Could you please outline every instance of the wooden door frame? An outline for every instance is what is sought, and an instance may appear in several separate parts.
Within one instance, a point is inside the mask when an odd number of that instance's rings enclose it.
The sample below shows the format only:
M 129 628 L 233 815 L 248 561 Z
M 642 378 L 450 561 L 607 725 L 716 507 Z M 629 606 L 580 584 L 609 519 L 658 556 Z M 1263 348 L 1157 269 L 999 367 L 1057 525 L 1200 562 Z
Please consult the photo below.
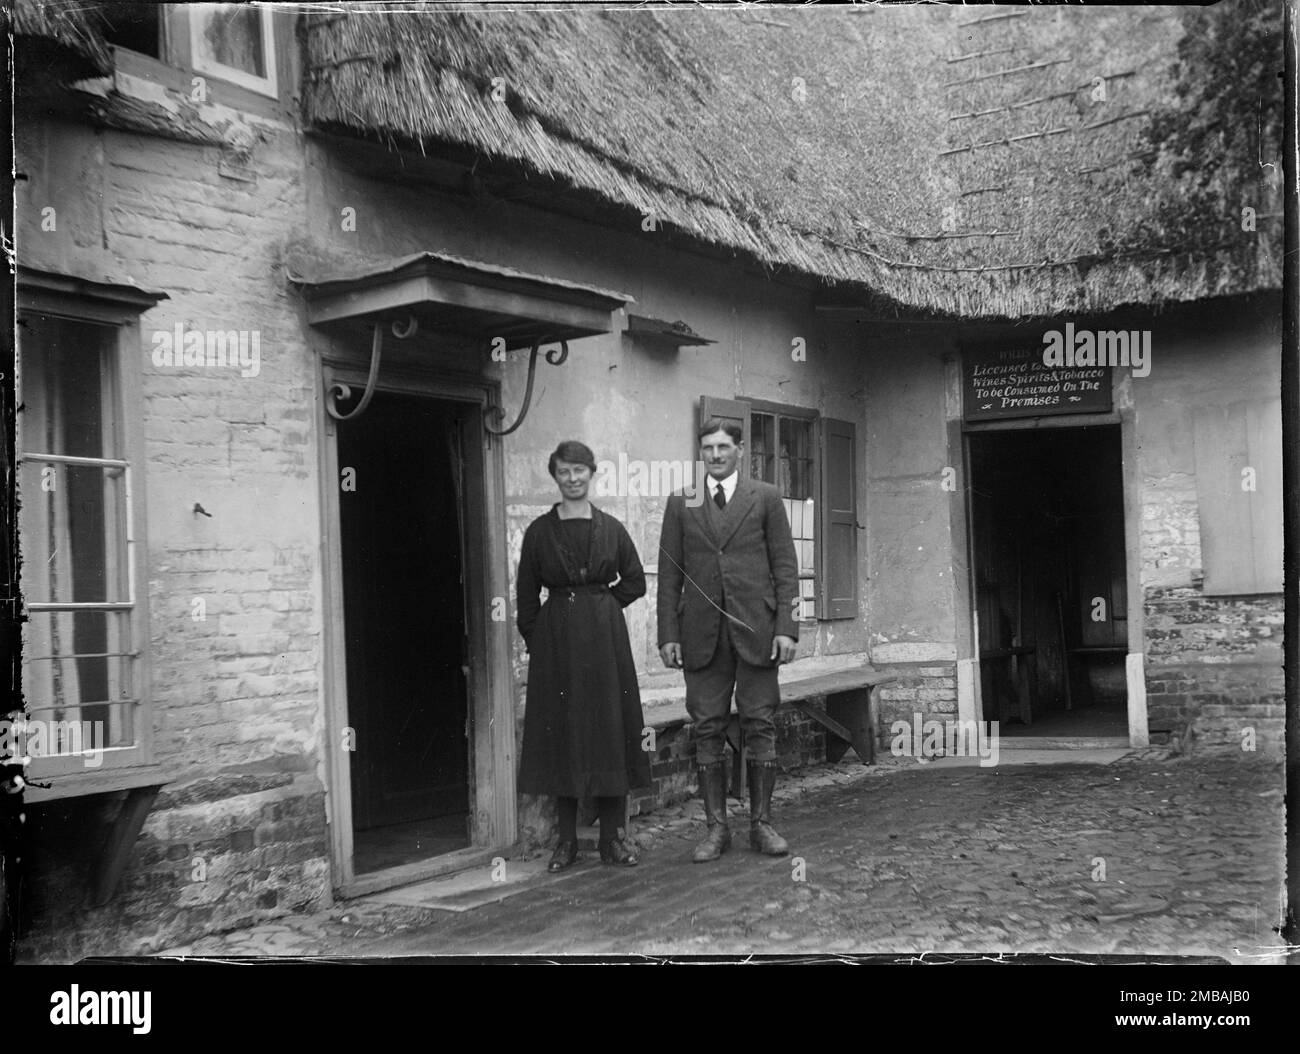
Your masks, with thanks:
M 1128 627 L 1125 667 L 1129 746 L 1136 749 L 1150 745 L 1145 680 L 1145 636 L 1143 594 L 1141 580 L 1141 480 L 1134 408 L 1124 386 L 1129 379 L 1116 383 L 1116 410 L 1106 413 L 1074 414 L 967 423 L 948 415 L 949 457 L 962 467 L 962 479 L 970 481 L 969 437 L 978 433 L 1108 426 L 1120 427 L 1122 499 Z M 958 577 L 958 619 L 957 632 L 959 687 L 959 717 L 983 720 L 977 626 L 974 515 L 969 484 L 953 495 L 953 538 L 962 539 L 966 556 L 966 575 Z M 963 691 L 970 700 L 963 709 Z
M 508 625 L 492 621 L 492 598 L 508 596 L 509 586 L 502 441 L 483 432 L 480 446 L 481 488 L 467 488 L 464 511 L 466 596 L 470 638 L 483 644 L 471 650 L 467 680 L 472 801 L 470 805 L 471 845 L 467 848 L 358 877 L 355 871 L 349 751 L 343 748 L 348 706 L 337 424 L 325 409 L 326 392 L 335 381 L 364 388 L 367 366 L 361 357 L 321 352 L 316 371 L 316 420 L 318 425 L 322 522 L 323 678 L 326 789 L 333 885 L 339 897 L 359 896 L 484 863 L 517 840 L 517 797 L 515 789 L 515 720 Z M 435 368 L 385 363 L 375 388 L 381 392 L 466 403 L 476 411 L 499 402 L 499 383 Z

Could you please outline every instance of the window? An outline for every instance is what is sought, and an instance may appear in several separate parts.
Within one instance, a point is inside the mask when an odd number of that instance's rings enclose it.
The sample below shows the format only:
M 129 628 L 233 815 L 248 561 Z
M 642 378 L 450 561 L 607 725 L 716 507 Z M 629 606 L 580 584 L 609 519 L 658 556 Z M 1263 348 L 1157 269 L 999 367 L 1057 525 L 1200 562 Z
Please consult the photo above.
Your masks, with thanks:
M 790 523 L 799 564 L 801 620 L 815 620 L 817 616 L 815 543 L 814 457 L 813 419 L 793 417 L 751 409 L 748 445 L 751 478 L 774 484 L 780 490 Z
M 23 630 L 23 685 L 28 714 L 25 743 L 33 779 L 148 763 L 150 727 L 141 652 L 147 640 L 141 559 L 135 426 L 139 419 L 124 366 L 123 347 L 140 347 L 133 306 L 124 319 L 88 304 L 80 317 L 65 308 L 42 309 L 43 294 L 23 287 L 20 305 L 19 537 L 23 558 L 21 581 L 27 615 Z
M 103 37 L 109 44 L 158 59 L 163 58 L 163 7 L 157 4 L 133 2 L 120 2 L 109 5 L 105 5 L 96 11 Z
M 712 417 L 735 421 L 742 426 L 750 476 L 778 486 L 789 517 L 799 563 L 801 620 L 852 618 L 857 616 L 857 508 L 856 429 L 853 423 L 819 416 L 815 411 L 752 400 L 735 400 L 704 396 L 700 403 L 700 422 Z
M 278 112 L 277 105 L 288 105 L 291 95 L 287 88 L 281 98 L 281 82 L 291 86 L 293 76 L 277 73 L 290 68 L 293 13 L 264 6 L 236 4 L 156 4 L 125 2 L 99 5 L 94 11 L 95 24 L 114 49 L 114 65 L 120 74 L 152 81 L 198 101 L 214 101 L 243 110 L 262 113 Z M 196 95 L 195 75 L 211 81 Z
M 277 94 L 271 12 L 268 8 L 234 4 L 197 4 L 187 7 L 192 67 L 197 72 L 206 73 L 270 96 Z

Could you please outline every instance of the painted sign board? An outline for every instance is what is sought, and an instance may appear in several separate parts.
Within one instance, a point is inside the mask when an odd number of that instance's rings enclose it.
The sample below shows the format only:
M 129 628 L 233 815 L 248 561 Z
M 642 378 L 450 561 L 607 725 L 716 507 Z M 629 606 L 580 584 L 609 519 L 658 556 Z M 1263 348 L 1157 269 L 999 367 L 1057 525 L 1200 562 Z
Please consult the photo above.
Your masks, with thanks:
M 965 421 L 976 421 L 1060 414 L 1108 412 L 1112 409 L 1111 365 L 1057 366 L 1044 364 L 1044 346 L 1036 345 L 973 349 L 966 349 L 963 355 L 963 404 Z

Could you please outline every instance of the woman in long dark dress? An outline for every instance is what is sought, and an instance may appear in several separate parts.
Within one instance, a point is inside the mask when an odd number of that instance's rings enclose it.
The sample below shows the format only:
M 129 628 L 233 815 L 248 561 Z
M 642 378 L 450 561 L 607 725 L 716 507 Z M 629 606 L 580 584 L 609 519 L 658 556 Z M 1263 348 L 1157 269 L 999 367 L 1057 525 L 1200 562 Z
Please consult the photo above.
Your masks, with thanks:
M 646 593 L 645 576 L 636 548 L 621 522 L 592 505 L 586 496 L 596 468 L 593 452 L 579 441 L 562 442 L 549 459 L 548 469 L 560 488 L 562 500 L 528 527 L 522 545 L 516 597 L 517 624 L 530 654 L 519 790 L 556 797 L 560 836 L 548 869 L 562 871 L 577 859 L 576 815 L 579 797 L 595 797 L 600 817 L 600 857 L 607 865 L 636 866 L 638 859 L 620 827 L 629 788 L 650 784 L 649 760 L 642 748 L 643 719 L 636 672 L 622 609 Z M 545 604 L 538 602 L 541 587 L 549 591 Z

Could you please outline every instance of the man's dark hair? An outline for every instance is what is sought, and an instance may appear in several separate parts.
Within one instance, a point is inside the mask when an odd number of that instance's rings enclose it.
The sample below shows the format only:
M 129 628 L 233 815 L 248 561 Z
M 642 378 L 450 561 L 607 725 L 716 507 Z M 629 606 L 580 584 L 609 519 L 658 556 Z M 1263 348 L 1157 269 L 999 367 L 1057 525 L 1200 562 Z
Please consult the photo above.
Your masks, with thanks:
M 550 456 L 548 463 L 548 472 L 554 479 L 556 475 L 556 465 L 559 461 L 585 465 L 590 468 L 593 474 L 597 472 L 597 467 L 592 450 L 580 441 L 569 440 L 561 442 Z
M 743 430 L 741 425 L 734 421 L 714 417 L 709 419 L 700 427 L 697 437 L 697 441 L 702 441 L 706 436 L 714 434 L 720 431 L 726 433 L 737 446 L 743 442 Z

